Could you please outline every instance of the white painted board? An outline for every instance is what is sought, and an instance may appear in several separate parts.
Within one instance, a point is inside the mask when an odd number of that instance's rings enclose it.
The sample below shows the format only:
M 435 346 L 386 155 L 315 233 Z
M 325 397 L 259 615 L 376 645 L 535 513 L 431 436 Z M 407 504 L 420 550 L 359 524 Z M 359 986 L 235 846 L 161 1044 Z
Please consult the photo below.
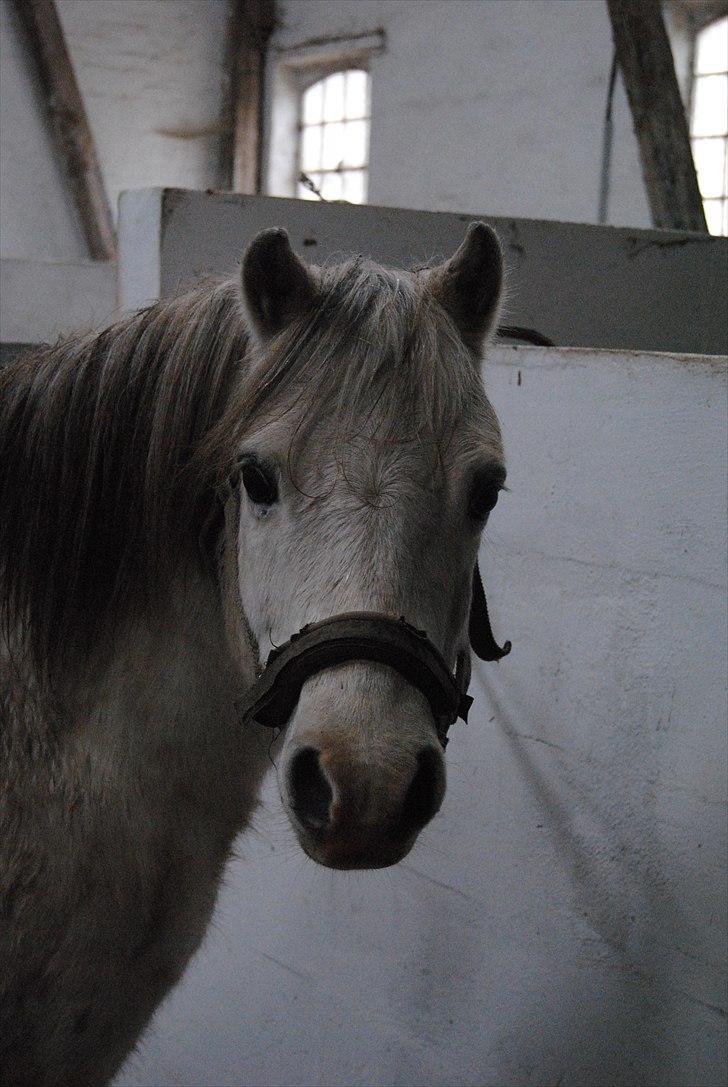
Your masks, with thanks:
M 504 321 L 538 330 L 558 345 L 715 354 L 728 354 L 728 239 L 699 234 L 593 226 L 575 223 L 416 211 L 235 194 L 159 189 L 123 193 L 120 202 L 120 301 L 123 308 L 133 308 L 160 296 L 169 297 L 204 273 L 232 274 L 252 236 L 265 227 L 282 226 L 289 230 L 294 248 L 311 262 L 342 259 L 358 253 L 394 267 L 407 267 L 449 256 L 461 242 L 468 223 L 481 217 L 497 230 L 505 250 L 508 291 Z
M 120 1087 L 160 1085 L 432 1085 L 438 1087 L 722 1087 L 726 1077 L 726 570 L 726 360 L 681 356 L 503 347 L 493 351 L 485 379 L 506 433 L 510 488 L 492 518 L 480 557 L 497 637 L 514 640 L 510 657 L 475 669 L 471 724 L 453 728 L 448 753 L 449 789 L 441 811 L 404 864 L 376 873 L 336 873 L 319 868 L 301 855 L 270 781 L 254 829 L 240 840 L 205 945 L 116 1083 Z

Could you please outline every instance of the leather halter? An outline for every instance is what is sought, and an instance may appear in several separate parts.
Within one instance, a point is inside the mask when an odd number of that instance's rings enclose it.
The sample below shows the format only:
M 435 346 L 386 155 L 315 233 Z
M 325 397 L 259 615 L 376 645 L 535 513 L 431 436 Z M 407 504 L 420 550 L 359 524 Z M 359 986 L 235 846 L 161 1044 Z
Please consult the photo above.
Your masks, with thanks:
M 283 646 L 273 649 L 259 678 L 237 705 L 242 720 L 252 720 L 271 728 L 283 728 L 293 712 L 306 680 L 323 670 L 348 661 L 365 660 L 384 664 L 396 670 L 425 696 L 431 708 L 438 737 L 443 747 L 447 744 L 447 731 L 458 717 L 465 721 L 473 700 L 467 693 L 466 668 L 459 666 L 454 676 L 439 651 L 424 632 L 411 625 L 402 616 L 398 619 L 376 612 L 349 612 L 306 625 Z M 497 660 L 511 652 L 511 643 L 507 641 L 501 649 L 493 638 L 482 582 L 477 564 L 474 569 L 469 631 L 472 650 L 483 660 Z

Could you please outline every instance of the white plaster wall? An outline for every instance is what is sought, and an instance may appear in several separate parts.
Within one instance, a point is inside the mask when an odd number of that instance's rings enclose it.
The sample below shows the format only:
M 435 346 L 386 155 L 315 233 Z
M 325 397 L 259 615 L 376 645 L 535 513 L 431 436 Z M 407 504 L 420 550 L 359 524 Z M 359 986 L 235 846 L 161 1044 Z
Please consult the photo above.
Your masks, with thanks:
M 387 46 L 371 60 L 373 107 L 369 203 L 377 204 L 596 223 L 603 120 L 612 52 L 610 27 L 604 0 L 303 0 L 280 0 L 282 26 L 273 39 L 279 62 L 295 57 L 295 47 L 313 38 L 354 35 L 385 29 Z M 616 225 L 649 226 L 650 219 L 626 97 L 619 81 L 614 101 L 614 135 L 609 222 Z M 272 180 L 268 192 L 286 196 Z
M 225 0 L 58 0 L 57 7 L 97 148 L 109 199 L 114 213 L 120 191 L 160 184 L 204 188 L 214 185 L 223 68 L 222 63 L 228 9 Z M 74 261 L 87 256 L 84 240 L 52 145 L 10 2 L 0 0 L 0 253 L 1 257 Z
M 111 203 L 115 209 L 119 193 L 124 189 L 173 184 L 203 189 L 214 185 L 223 72 L 223 55 L 229 8 L 224 0 L 58 0 L 58 9 L 97 146 Z
M 77 260 L 87 255 L 85 243 L 73 204 L 58 165 L 42 111 L 42 104 L 22 46 L 14 10 L 9 0 L 0 0 L 0 256 L 10 258 L 30 257 L 51 260 Z
M 486 383 L 505 429 L 510 487 L 492 518 L 480 557 L 497 637 L 514 640 L 510 658 L 475 668 L 471 724 L 454 726 L 448 753 L 449 786 L 443 809 L 404 864 L 382 872 L 342 874 L 319 869 L 296 846 L 271 783 L 252 832 L 240 839 L 205 946 L 117 1081 L 117 1087 L 172 1085 L 374 1085 L 458 1087 L 722 1087 L 726 1077 L 726 856 L 725 359 L 570 350 L 497 348 L 486 369 Z
M 100 328 L 110 323 L 116 315 L 116 269 L 114 263 L 87 261 L 38 261 L 2 259 L 0 263 L 0 343 L 46 343 L 55 341 L 59 336 Z

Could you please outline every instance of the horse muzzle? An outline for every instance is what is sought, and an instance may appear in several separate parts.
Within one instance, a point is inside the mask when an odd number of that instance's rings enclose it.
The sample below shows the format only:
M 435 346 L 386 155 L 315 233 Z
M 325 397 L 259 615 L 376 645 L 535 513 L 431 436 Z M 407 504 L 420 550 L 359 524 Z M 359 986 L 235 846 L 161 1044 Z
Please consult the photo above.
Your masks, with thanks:
M 284 775 L 284 789 L 288 809 L 302 848 L 313 859 L 327 867 L 345 869 L 385 867 L 396 863 L 408 853 L 419 832 L 438 811 L 445 792 L 444 759 L 436 745 L 423 747 L 416 757 L 414 771 L 400 793 L 372 793 L 371 771 L 340 755 L 335 746 L 324 743 L 320 749 L 309 746 L 299 747 L 288 760 Z

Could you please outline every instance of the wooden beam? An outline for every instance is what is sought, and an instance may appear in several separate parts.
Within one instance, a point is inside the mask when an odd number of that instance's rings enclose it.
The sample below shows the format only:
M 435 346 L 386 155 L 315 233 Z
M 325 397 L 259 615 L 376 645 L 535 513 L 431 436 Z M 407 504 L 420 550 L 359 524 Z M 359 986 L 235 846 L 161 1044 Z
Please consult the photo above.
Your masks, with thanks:
M 676 76 L 673 59 L 659 0 L 607 0 L 617 58 L 624 81 L 640 151 L 642 169 L 654 226 L 658 228 L 708 232 L 693 160 L 688 126 Z
M 257 193 L 261 191 L 262 171 L 262 136 L 264 73 L 268 41 L 276 25 L 275 0 L 230 0 L 230 16 L 226 56 L 227 87 L 221 113 L 221 134 L 217 181 L 218 187 L 246 193 Z
M 56 8 L 54 0 L 15 0 L 15 8 L 22 27 L 44 98 L 53 139 L 71 189 L 91 258 L 97 260 L 113 260 L 116 255 L 115 230 L 91 131 Z

